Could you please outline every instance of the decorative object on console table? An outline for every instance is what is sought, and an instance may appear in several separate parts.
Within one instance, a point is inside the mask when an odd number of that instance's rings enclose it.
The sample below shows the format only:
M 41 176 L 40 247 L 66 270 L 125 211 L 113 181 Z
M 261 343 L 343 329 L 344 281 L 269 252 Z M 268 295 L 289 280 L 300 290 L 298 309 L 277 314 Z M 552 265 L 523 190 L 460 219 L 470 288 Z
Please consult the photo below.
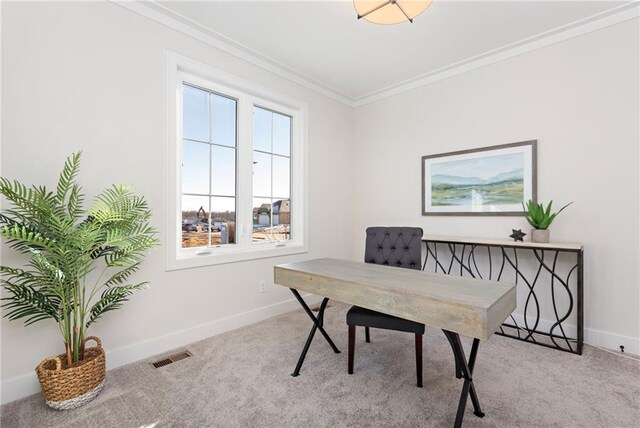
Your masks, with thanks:
M 524 237 L 528 234 L 522 232 L 521 229 L 515 230 L 516 229 L 512 229 L 512 233 L 509 237 L 513 239 L 513 240 L 517 242 L 518 241 L 522 242 Z
M 525 206 L 523 202 L 524 214 L 529 224 L 533 227 L 531 236 L 532 242 L 541 243 L 549 243 L 549 227 L 557 215 L 561 213 L 566 208 L 574 202 L 571 202 L 563 207 L 556 213 L 551 213 L 551 210 L 553 201 L 550 201 L 545 210 L 543 203 L 537 204 L 530 199 Z
M 535 228 L 537 229 L 532 229 L 531 234 L 531 241 L 537 243 L 549 243 L 550 241 L 550 233 L 548 229 L 539 229 Z
M 43 186 L 27 187 L 19 182 L 0 178 L 0 192 L 12 206 L 0 213 L 0 237 L 5 238 L 14 250 L 28 258 L 17 263 L 28 265 L 27 269 L 0 266 L 3 277 L 0 283 L 7 291 L 3 306 L 5 316 L 12 320 L 23 319 L 26 325 L 50 318 L 58 323 L 65 345 L 65 353 L 44 360 L 35 368 L 48 406 L 60 410 L 67 410 L 81 406 L 99 394 L 104 384 L 105 374 L 105 354 L 100 340 L 93 336 L 86 336 L 87 329 L 106 312 L 119 308 L 135 290 L 146 288 L 148 282 L 132 282 L 131 277 L 138 269 L 147 251 L 157 244 L 156 230 L 149 225 L 151 213 L 144 198 L 136 196 L 128 186 L 112 186 L 96 197 L 94 205 L 88 210 L 82 208 L 84 197 L 76 178 L 79 171 L 80 152 L 67 158 L 55 190 L 51 193 Z M 85 343 L 91 339 L 98 344 L 94 347 L 85 349 Z
M 536 154 L 537 140 L 424 156 L 422 158 L 422 215 L 522 215 L 521 206 L 527 200 L 536 200 L 536 172 L 537 166 Z
M 423 270 L 482 279 L 502 281 L 515 281 L 519 289 L 518 307 L 496 334 L 577 354 L 582 354 L 583 340 L 583 318 L 584 250 L 581 244 L 559 243 L 550 244 L 455 237 L 427 236 L 423 238 L 426 248 L 426 254 L 423 264 Z

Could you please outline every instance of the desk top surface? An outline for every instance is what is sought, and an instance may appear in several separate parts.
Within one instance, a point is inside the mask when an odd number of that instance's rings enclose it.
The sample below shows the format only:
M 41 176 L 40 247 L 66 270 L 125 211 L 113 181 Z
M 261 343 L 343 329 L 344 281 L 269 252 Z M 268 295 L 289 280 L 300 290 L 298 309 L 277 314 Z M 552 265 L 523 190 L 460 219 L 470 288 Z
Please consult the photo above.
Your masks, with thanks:
M 516 307 L 516 289 L 513 283 L 481 280 L 431 273 L 409 269 L 327 258 L 277 265 L 274 271 L 275 283 L 344 302 L 387 313 L 473 337 L 487 339 Z

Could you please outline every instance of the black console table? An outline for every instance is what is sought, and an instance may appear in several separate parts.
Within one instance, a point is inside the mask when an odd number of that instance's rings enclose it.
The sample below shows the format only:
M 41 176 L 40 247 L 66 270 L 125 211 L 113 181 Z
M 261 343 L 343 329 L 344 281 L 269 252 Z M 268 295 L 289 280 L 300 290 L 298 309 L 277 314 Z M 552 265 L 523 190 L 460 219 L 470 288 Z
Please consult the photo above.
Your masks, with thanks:
M 501 327 L 496 334 L 581 355 L 583 346 L 583 284 L 584 280 L 583 249 L 581 244 L 517 242 L 504 240 L 427 236 L 422 239 L 427 249 L 422 269 L 430 271 L 482 279 L 513 282 L 526 285 L 526 297 L 519 293 L 517 309 Z

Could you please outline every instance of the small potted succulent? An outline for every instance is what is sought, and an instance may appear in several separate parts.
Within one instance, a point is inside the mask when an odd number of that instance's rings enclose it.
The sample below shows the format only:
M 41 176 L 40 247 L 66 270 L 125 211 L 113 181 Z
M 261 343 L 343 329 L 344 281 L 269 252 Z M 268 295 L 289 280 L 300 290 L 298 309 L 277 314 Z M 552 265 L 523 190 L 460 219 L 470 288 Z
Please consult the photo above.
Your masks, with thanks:
M 79 170 L 80 152 L 68 157 L 55 189 L 51 192 L 44 186 L 28 187 L 17 181 L 0 178 L 0 194 L 6 198 L 8 205 L 0 214 L 0 235 L 13 250 L 24 256 L 17 266 L 0 266 L 0 284 L 6 291 L 3 301 L 4 316 L 12 320 L 21 319 L 28 325 L 47 319 L 57 322 L 64 344 L 65 353 L 44 359 L 35 369 L 47 404 L 54 409 L 65 410 L 81 406 L 99 394 L 104 383 L 105 373 L 105 355 L 100 339 L 87 335 L 88 328 L 106 313 L 119 308 L 136 290 L 147 287 L 147 282 L 131 281 L 147 251 L 157 244 L 156 230 L 148 224 L 151 213 L 144 198 L 135 195 L 128 186 L 114 185 L 97 196 L 91 208 L 84 209 L 82 189 L 75 180 Z M 85 347 L 87 340 L 95 340 L 97 347 Z
M 574 202 L 572 202 L 562 207 L 557 213 L 551 213 L 553 200 L 546 206 L 546 209 L 542 203 L 538 204 L 534 203 L 531 199 L 526 203 L 526 207 L 523 203 L 524 214 L 529 224 L 532 226 L 531 237 L 532 242 L 541 243 L 549 243 L 549 232 L 548 228 L 556 217 L 561 212 Z

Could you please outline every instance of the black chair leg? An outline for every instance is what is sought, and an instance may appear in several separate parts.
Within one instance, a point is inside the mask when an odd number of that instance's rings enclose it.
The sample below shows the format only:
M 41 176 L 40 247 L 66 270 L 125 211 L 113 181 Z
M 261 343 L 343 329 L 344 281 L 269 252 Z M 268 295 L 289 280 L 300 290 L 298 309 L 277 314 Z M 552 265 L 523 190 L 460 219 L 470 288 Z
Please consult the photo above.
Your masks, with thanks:
M 415 334 L 416 359 L 417 381 L 417 386 L 421 389 L 423 386 L 423 361 L 422 348 L 422 344 L 423 334 Z
M 370 329 L 369 327 L 365 327 L 365 339 L 367 343 L 370 343 Z
M 353 374 L 354 362 L 355 341 L 356 331 L 356 325 L 349 325 L 348 328 L 348 374 Z

